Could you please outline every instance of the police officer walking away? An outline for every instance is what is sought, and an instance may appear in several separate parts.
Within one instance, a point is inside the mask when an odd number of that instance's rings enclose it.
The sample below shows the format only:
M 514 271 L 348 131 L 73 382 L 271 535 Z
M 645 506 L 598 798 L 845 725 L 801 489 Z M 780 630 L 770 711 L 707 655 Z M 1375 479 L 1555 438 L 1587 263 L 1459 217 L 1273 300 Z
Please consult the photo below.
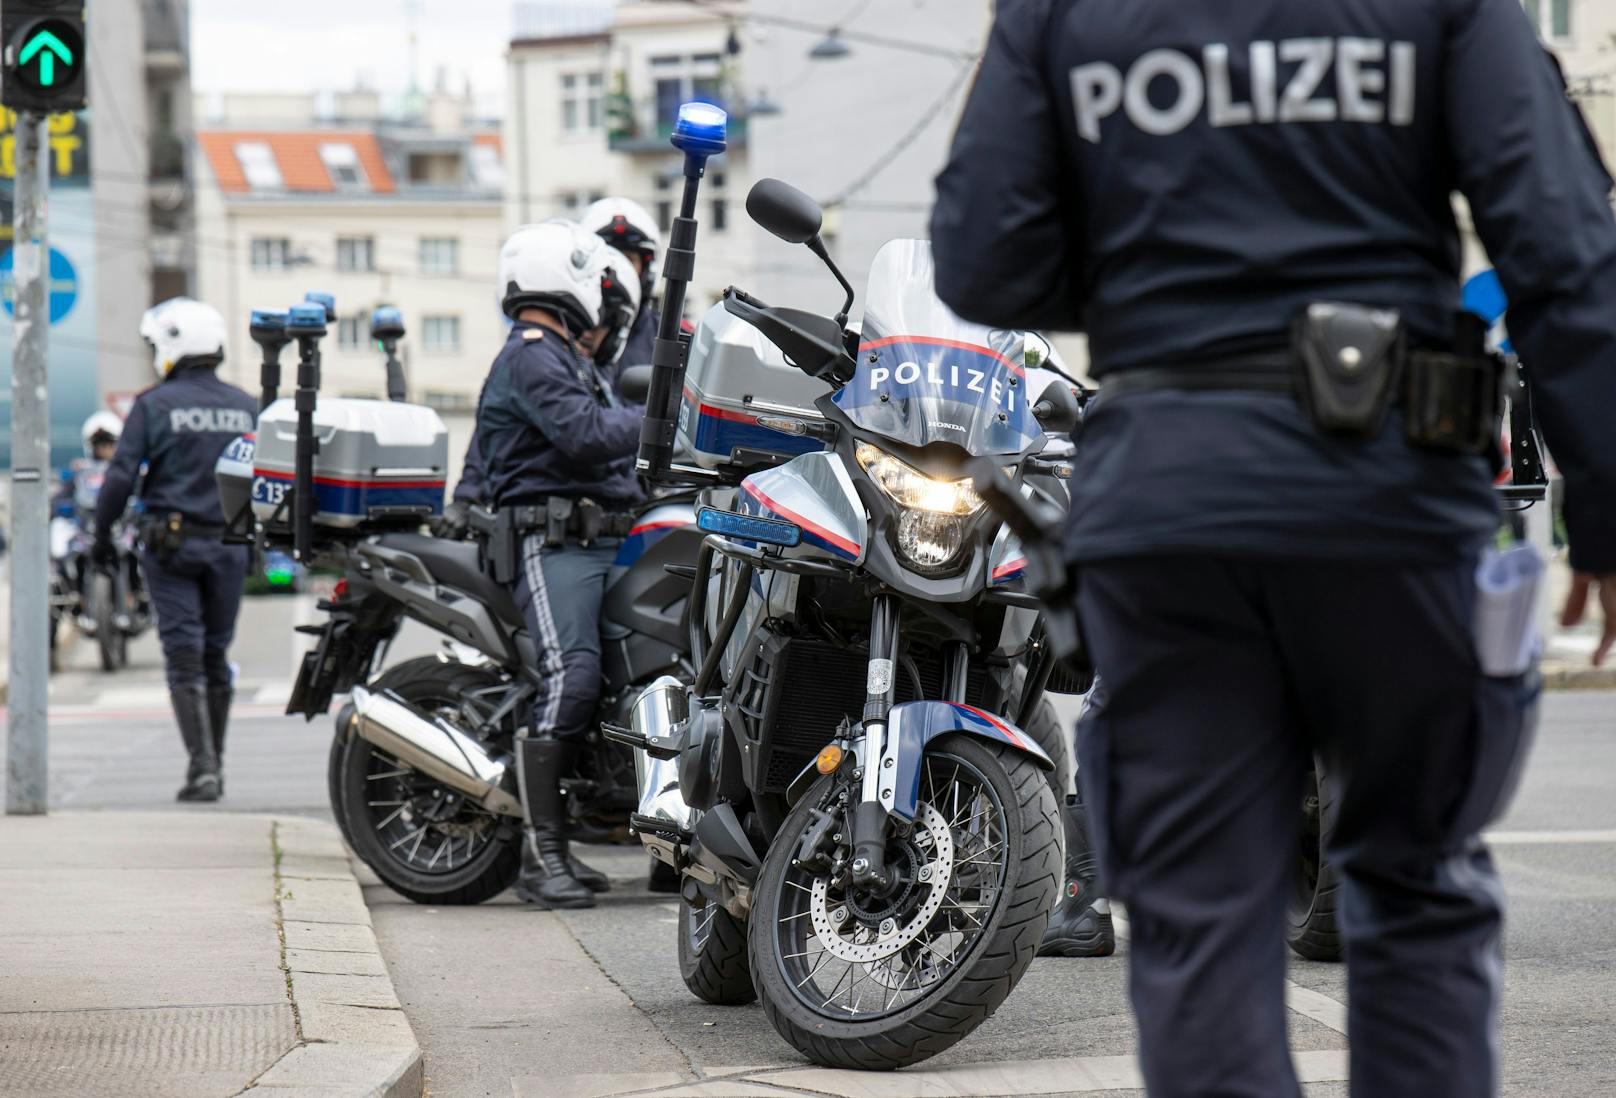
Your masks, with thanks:
M 476 437 L 482 457 L 484 492 L 499 516 L 490 552 L 498 579 L 509 579 L 539 655 L 542 684 L 531 721 L 517 736 L 518 778 L 527 819 L 516 895 L 526 901 L 555 909 L 594 906 L 592 892 L 607 890 L 607 878 L 569 855 L 565 800 L 560 785 L 593 718 L 601 689 L 600 615 L 607 573 L 643 495 L 633 467 L 644 408 L 624 402 L 592 357 L 610 328 L 620 339 L 639 304 L 626 260 L 593 234 L 568 221 L 551 221 L 519 229 L 500 250 L 499 276 L 503 308 L 514 324 L 484 386 L 478 407 Z M 513 565 L 510 576 L 499 575 L 502 556 Z
M 223 792 L 221 764 L 233 686 L 227 651 L 234 633 L 247 567 L 247 547 L 220 543 L 225 524 L 214 474 L 216 460 L 234 437 L 253 431 L 257 404 L 247 393 L 218 379 L 215 371 L 224 358 L 225 324 L 215 308 L 187 298 L 175 298 L 153 307 L 142 318 L 140 333 L 152 346 L 159 383 L 139 395 L 130 412 L 96 504 L 94 555 L 99 563 L 116 559 L 112 533 L 145 466 L 139 494 L 145 510 L 142 526 L 142 565 L 157 617 L 171 701 L 189 759 L 186 780 L 176 797 L 182 801 L 217 801 Z
M 1354 1095 L 1479 1097 L 1496 1093 L 1502 890 L 1479 831 L 1505 799 L 1537 689 L 1529 661 L 1481 660 L 1513 640 L 1476 627 L 1476 565 L 1499 520 L 1488 482 L 1497 377 L 1474 326 L 1458 319 L 1461 244 L 1449 192 L 1460 190 L 1510 299 L 1509 334 L 1529 369 L 1546 439 L 1564 474 L 1572 565 L 1616 612 L 1616 235 L 1607 176 L 1517 0 L 1260 0 L 1186 5 L 1175 0 L 1005 0 L 938 188 L 932 224 L 939 295 L 966 318 L 1004 327 L 1086 330 L 1100 391 L 1079 437 L 1067 555 L 1078 565 L 1078 609 L 1109 698 L 1079 745 L 1108 891 L 1126 904 L 1132 927 L 1131 986 L 1147 1089 L 1155 1095 L 1298 1095 L 1285 1037 L 1283 920 L 1306 757 L 1316 751 L 1339 784 L 1332 856 L 1342 872 Z

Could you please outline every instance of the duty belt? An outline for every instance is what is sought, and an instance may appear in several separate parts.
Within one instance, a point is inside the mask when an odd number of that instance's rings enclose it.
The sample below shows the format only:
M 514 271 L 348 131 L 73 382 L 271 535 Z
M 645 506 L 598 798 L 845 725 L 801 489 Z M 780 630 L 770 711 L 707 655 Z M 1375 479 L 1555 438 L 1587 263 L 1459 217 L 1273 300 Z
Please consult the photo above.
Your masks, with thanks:
M 1295 369 L 1288 353 L 1269 353 L 1212 360 L 1194 364 L 1131 368 L 1104 375 L 1100 380 L 1101 396 L 1113 396 L 1128 392 L 1168 389 L 1174 390 L 1272 392 L 1294 394 L 1296 390 Z
M 609 511 L 595 500 L 588 498 L 551 497 L 541 502 L 513 505 L 499 510 L 508 513 L 510 526 L 517 534 L 544 533 L 553 542 L 562 537 L 576 537 L 587 544 L 604 537 L 626 537 L 633 526 L 636 516 L 630 512 Z

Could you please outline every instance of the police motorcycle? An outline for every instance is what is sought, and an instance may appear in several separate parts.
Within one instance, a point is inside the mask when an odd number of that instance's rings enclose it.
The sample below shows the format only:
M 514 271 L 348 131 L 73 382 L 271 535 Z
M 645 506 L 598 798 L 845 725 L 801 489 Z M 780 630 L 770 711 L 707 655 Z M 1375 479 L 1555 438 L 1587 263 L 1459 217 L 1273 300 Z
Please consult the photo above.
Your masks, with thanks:
M 935 298 L 928 244 L 893 240 L 874 259 L 861 337 L 846 330 L 849 300 L 836 318 L 769 306 L 732 286 L 680 350 L 674 325 L 693 260 L 695 195 L 706 156 L 723 149 L 723 113 L 704 103 L 683 107 L 673 141 L 687 155 L 685 198 L 665 264 L 665 304 L 640 459 L 650 478 L 705 484 L 689 616 L 694 679 L 661 678 L 635 702 L 629 724 L 606 733 L 637 748 L 642 798 L 632 823 L 649 850 L 681 873 L 678 956 L 687 986 L 709 1003 L 760 1001 L 775 1030 L 810 1059 L 828 1066 L 889 1070 L 925 1060 L 965 1037 L 1000 1005 L 1034 958 L 1062 876 L 1060 810 L 1045 773 L 1055 762 L 1022 726 L 1049 688 L 1082 689 L 1047 658 L 1037 603 L 1017 586 L 1022 552 L 973 491 L 963 463 L 980 454 L 1011 471 L 1020 487 L 1061 499 L 1064 464 L 1040 458 L 1047 431 L 1070 430 L 1078 409 L 1068 385 L 1033 394 L 1023 374 L 1024 336 L 963 323 Z M 818 237 L 821 212 L 804 194 L 767 179 L 748 195 L 748 213 L 775 236 L 811 247 L 834 270 Z M 743 324 L 804 376 L 796 402 L 735 380 Z M 698 455 L 694 468 L 671 461 L 675 434 Z
M 538 656 L 510 592 L 487 575 L 476 544 L 427 536 L 419 527 L 441 513 L 448 460 L 447 430 L 434 410 L 404 402 L 403 376 L 393 352 L 404 331 L 397 309 L 376 310 L 371 333 L 388 354 L 388 400 L 318 399 L 318 345 L 328 319 L 319 303 L 253 313 L 251 332 L 264 352 L 264 402 L 255 439 L 239 439 L 220 461 L 219 478 L 227 515 L 249 537 L 255 528 L 270 547 L 291 546 L 298 562 L 341 572 L 331 596 L 317 603 L 327 620 L 301 629 L 318 639 L 300 666 L 286 712 L 311 718 L 329 711 L 334 695 L 350 694 L 338 715 L 328 761 L 328 789 L 334 816 L 350 846 L 389 887 L 415 902 L 438 904 L 476 904 L 506 889 L 519 872 L 521 807 L 512 752 L 516 730 L 533 710 Z M 648 505 L 625 537 L 607 590 L 602 719 L 625 719 L 630 700 L 659 675 L 688 669 L 681 619 L 689 581 L 665 572 L 665 565 L 693 561 L 699 539 L 689 499 L 665 498 Z M 576 773 L 566 780 L 574 837 L 584 842 L 626 837 L 625 824 L 636 797 L 631 752 L 596 735 L 581 753 Z M 406 618 L 443 635 L 442 651 L 382 670 L 388 649 Z M 281 350 L 295 340 L 299 357 L 296 399 L 276 401 Z
M 140 568 L 138 533 L 134 521 L 120 521 L 114 533 L 116 560 L 109 566 L 96 566 L 90 555 L 95 508 L 109 459 L 98 455 L 97 447 L 115 446 L 122 429 L 121 419 L 108 410 L 91 415 L 80 430 L 86 456 L 72 463 L 55 498 L 48 534 L 53 570 L 50 597 L 50 642 L 54 670 L 60 629 L 63 622 L 71 619 L 80 635 L 95 639 L 103 671 L 113 671 L 128 665 L 128 642 L 152 626 L 153 615 Z

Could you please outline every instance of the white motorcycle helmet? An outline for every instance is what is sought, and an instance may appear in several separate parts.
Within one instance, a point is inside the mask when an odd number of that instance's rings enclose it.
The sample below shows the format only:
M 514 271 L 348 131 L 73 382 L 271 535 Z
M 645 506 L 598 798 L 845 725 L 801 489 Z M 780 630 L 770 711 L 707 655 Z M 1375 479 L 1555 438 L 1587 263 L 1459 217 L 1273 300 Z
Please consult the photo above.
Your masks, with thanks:
M 207 304 L 186 297 L 176 297 L 163 302 L 146 311 L 141 320 L 140 335 L 153 347 L 153 367 L 160 380 L 166 378 L 178 364 L 189 359 L 211 359 L 215 365 L 223 359 L 226 337 L 225 323 L 218 311 Z
M 620 359 L 640 307 L 641 297 L 639 281 L 630 259 L 617 249 L 609 246 L 604 248 L 598 263 L 601 273 L 602 308 L 600 322 L 607 332 L 594 357 L 597 365 L 612 366 Z
M 600 199 L 588 206 L 578 221 L 583 227 L 597 234 L 609 244 L 625 254 L 638 256 L 641 261 L 640 279 L 642 299 L 648 297 L 655 280 L 658 255 L 660 251 L 660 234 L 657 222 L 642 206 L 630 199 L 612 196 Z
M 116 443 L 120 439 L 124 421 L 119 416 L 107 409 L 94 413 L 85 420 L 81 427 L 81 440 L 85 459 L 94 459 L 94 445 L 98 440 Z
M 501 248 L 498 265 L 498 281 L 503 312 L 514 321 L 522 308 L 537 307 L 555 314 L 574 338 L 601 324 L 602 298 L 601 281 L 607 248 L 598 236 L 565 219 L 554 219 L 518 228 Z

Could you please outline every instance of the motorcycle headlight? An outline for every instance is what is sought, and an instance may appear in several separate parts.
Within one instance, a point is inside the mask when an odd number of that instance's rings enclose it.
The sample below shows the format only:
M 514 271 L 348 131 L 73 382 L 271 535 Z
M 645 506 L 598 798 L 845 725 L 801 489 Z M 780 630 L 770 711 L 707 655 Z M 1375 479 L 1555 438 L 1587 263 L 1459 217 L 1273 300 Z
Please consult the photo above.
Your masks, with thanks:
M 948 563 L 959 551 L 964 542 L 965 518 L 959 515 L 939 514 L 923 510 L 905 509 L 899 516 L 897 535 L 898 548 L 902 554 L 916 564 L 928 568 L 936 568 Z
M 938 515 L 969 516 L 981 508 L 984 502 L 974 489 L 970 478 L 942 480 L 927 476 L 894 456 L 869 443 L 859 443 L 855 450 L 856 460 L 875 484 L 890 498 L 901 507 Z

